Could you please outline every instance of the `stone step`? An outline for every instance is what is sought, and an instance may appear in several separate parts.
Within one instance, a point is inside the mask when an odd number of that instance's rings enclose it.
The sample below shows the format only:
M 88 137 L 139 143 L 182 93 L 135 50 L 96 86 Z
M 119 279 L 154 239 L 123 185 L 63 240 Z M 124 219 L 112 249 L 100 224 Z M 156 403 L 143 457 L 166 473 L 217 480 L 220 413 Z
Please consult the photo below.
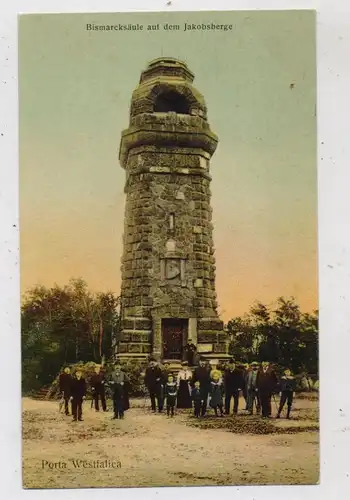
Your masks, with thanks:
M 48 395 L 50 388 L 51 387 L 43 387 L 37 391 L 32 397 L 33 399 L 38 400 L 44 400 L 48 399 Z

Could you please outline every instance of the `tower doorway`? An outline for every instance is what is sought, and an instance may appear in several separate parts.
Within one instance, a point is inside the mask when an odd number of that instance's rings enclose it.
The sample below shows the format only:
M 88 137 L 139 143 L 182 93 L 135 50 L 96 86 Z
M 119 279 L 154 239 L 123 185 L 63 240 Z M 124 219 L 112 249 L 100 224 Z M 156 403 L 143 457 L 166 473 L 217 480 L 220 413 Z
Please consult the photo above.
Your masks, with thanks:
M 184 342 L 185 341 L 188 327 L 188 319 L 166 318 L 162 320 L 162 331 L 163 353 L 163 359 L 174 359 L 178 360 L 182 359 Z

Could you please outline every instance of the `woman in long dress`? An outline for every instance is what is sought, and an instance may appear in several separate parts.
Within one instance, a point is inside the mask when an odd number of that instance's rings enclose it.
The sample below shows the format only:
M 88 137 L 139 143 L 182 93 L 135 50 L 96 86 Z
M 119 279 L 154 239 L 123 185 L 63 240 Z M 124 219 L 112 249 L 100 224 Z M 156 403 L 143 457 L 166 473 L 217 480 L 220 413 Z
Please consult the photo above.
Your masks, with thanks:
M 178 392 L 177 401 L 177 408 L 192 408 L 191 390 L 190 385 L 192 378 L 192 371 L 188 367 L 188 363 L 189 362 L 185 361 L 181 364 L 183 368 L 179 371 L 177 379 Z

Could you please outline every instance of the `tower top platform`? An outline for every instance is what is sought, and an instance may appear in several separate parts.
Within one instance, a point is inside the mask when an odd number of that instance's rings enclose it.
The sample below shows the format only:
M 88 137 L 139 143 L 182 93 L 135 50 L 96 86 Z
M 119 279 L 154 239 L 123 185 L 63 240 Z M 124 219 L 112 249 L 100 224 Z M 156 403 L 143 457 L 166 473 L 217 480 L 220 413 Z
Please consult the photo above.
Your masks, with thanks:
M 189 69 L 185 62 L 175 58 L 169 57 L 160 57 L 149 62 L 147 68 L 142 72 L 139 83 L 143 83 L 153 78 L 160 77 L 176 77 L 188 82 L 192 83 L 194 79 L 194 75 Z
M 211 156 L 215 151 L 218 140 L 216 136 L 210 129 L 207 117 L 207 109 L 204 97 L 193 84 L 194 76 L 184 61 L 171 57 L 159 57 L 148 62 L 146 68 L 142 71 L 139 83 L 132 93 L 130 108 L 129 127 L 122 132 L 119 154 L 120 165 L 126 169 L 129 152 L 138 147 L 166 147 L 171 149 L 178 148 L 194 148 L 206 152 Z

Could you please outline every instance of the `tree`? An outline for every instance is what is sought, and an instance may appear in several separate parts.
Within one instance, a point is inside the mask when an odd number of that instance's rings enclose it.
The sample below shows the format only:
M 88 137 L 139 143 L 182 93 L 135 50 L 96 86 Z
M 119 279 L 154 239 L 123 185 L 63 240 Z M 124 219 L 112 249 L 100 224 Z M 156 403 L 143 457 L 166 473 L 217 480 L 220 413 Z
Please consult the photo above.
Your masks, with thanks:
M 311 313 L 302 313 L 299 306 L 293 297 L 289 298 L 279 297 L 274 305 L 268 306 L 256 301 L 245 316 L 231 319 L 227 325 L 227 329 L 231 336 L 230 353 L 237 359 L 250 362 L 254 359 L 271 361 L 285 367 L 290 367 L 294 372 L 305 371 L 314 374 L 318 374 L 318 310 Z
M 246 315 L 244 316 L 235 318 L 229 321 L 226 327 L 230 337 L 230 344 L 229 353 L 236 359 L 238 359 L 244 362 L 250 362 L 257 356 L 256 345 L 257 347 L 256 331 L 252 328 L 250 315 Z
M 72 279 L 64 288 L 56 285 L 51 288 L 40 286 L 33 287 L 26 293 L 21 307 L 22 325 L 22 346 L 23 386 L 26 390 L 38 388 L 52 381 L 62 366 L 80 361 L 91 361 L 100 362 L 102 356 L 108 357 L 112 356 L 112 338 L 119 325 L 119 299 L 112 292 L 100 293 L 93 293 L 89 291 L 86 283 L 81 279 Z

